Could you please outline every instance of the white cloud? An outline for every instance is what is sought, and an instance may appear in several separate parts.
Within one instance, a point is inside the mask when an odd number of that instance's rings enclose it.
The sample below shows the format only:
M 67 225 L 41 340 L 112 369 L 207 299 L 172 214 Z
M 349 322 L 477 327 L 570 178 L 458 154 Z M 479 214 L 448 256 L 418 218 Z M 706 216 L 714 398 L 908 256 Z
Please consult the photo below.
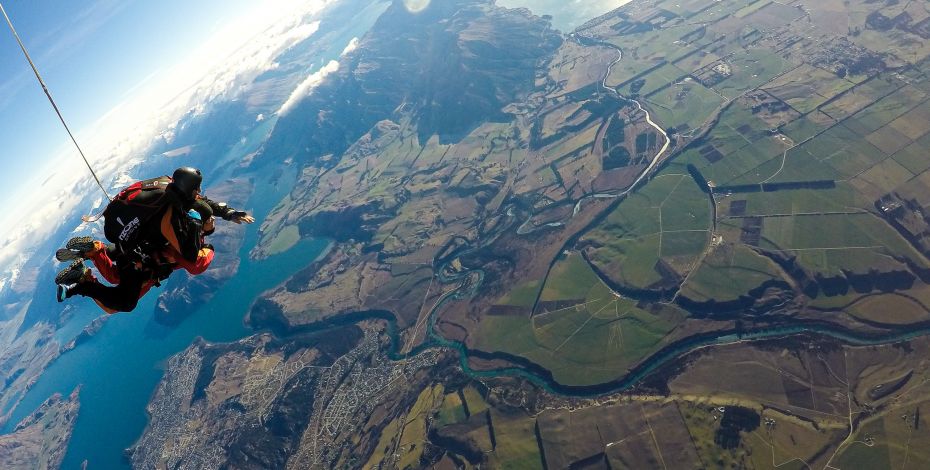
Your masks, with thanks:
M 339 61 L 332 60 L 319 70 L 309 76 L 295 88 L 295 89 L 277 112 L 279 115 L 283 115 L 290 111 L 299 101 L 310 95 L 313 89 L 321 83 L 325 77 L 339 69 Z
M 120 104 L 104 116 L 87 132 L 81 134 L 89 137 L 89 154 L 111 156 L 107 161 L 94 163 L 104 167 L 104 172 L 110 174 L 125 163 L 113 156 L 124 156 L 144 150 L 157 135 L 171 138 L 178 119 L 189 111 L 198 113 L 204 109 L 205 104 L 220 97 L 231 97 L 242 91 L 243 86 L 265 71 L 278 66 L 272 60 L 289 47 L 313 35 L 319 29 L 319 21 L 301 25 L 303 17 L 320 9 L 327 2 L 319 1 L 304 11 L 270 17 L 258 27 L 250 21 L 238 21 L 222 29 L 184 61 L 150 79 L 151 85 L 143 88 L 132 98 Z M 140 114 L 143 119 L 125 119 Z
M 310 95 L 315 88 L 330 74 L 337 71 L 340 66 L 339 62 L 335 60 L 331 60 L 328 64 L 310 75 L 294 89 L 288 98 L 278 110 L 277 114 L 283 115 L 290 111 L 298 102 Z M 355 36 L 344 49 L 341 54 L 341 57 L 353 51 L 358 47 L 359 39 Z
M 358 37 L 354 37 L 344 49 L 341 54 L 343 56 L 353 51 L 357 48 L 359 43 L 359 39 Z
M 126 171 L 140 160 L 142 154 L 158 136 L 171 138 L 178 120 L 188 112 L 202 110 L 206 103 L 220 97 L 233 97 L 262 72 L 278 66 L 272 61 L 285 50 L 316 33 L 320 22 L 303 23 L 305 19 L 336 0 L 274 0 L 256 3 L 255 8 L 223 27 L 184 60 L 147 78 L 135 88 L 130 98 L 116 106 L 91 125 L 77 133 L 77 139 L 103 182 L 118 177 L 112 186 L 117 187 L 133 179 Z M 7 208 L 0 218 L 5 228 L 6 241 L 0 246 L 0 273 L 16 273 L 35 248 L 35 241 L 50 236 L 89 193 L 100 192 L 69 140 L 41 173 L 51 175 L 19 203 Z M 10 285 L 10 277 L 0 275 L 0 292 Z

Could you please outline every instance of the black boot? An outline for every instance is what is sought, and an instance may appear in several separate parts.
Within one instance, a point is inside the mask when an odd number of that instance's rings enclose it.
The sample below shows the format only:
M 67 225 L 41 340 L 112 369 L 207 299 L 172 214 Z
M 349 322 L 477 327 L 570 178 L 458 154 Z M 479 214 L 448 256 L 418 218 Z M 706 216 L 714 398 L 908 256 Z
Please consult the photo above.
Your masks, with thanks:
M 92 252 L 95 248 L 93 237 L 86 236 L 71 238 L 66 244 L 66 247 L 56 251 L 56 259 L 59 261 L 64 261 L 84 259 L 86 258 L 88 253 Z

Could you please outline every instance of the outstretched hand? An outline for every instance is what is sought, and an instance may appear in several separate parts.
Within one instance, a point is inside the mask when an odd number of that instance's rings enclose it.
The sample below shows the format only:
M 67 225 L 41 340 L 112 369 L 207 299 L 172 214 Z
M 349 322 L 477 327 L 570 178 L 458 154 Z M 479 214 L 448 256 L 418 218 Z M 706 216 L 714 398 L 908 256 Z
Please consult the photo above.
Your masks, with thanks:
M 255 218 L 248 214 L 244 213 L 241 215 L 237 214 L 233 217 L 232 221 L 238 224 L 246 223 L 247 224 L 251 224 L 255 222 Z

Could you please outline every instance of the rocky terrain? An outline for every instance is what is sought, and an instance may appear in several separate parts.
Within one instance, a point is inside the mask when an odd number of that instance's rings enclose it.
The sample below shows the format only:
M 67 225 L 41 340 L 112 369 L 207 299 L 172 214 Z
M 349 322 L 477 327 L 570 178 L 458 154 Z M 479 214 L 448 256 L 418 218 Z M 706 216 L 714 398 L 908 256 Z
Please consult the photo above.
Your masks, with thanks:
M 18 423 L 12 433 L 0 436 L 0 468 L 11 470 L 30 469 L 42 470 L 59 468 L 70 439 L 72 430 L 79 411 L 78 388 L 65 398 L 57 394 L 51 397 L 29 416 Z
M 457 252 L 493 241 L 497 235 L 520 225 L 533 212 L 543 213 L 527 225 L 562 225 L 570 217 L 572 200 L 593 190 L 619 190 L 630 184 L 639 163 L 628 160 L 600 176 L 603 148 L 632 146 L 636 130 L 647 128 L 642 114 L 597 91 L 597 83 L 603 76 L 611 50 L 564 41 L 545 21 L 523 9 L 502 9 L 482 0 L 443 2 L 413 17 L 396 1 L 349 57 L 352 62 L 331 76 L 313 95 L 280 121 L 263 151 L 307 163 L 295 188 L 262 224 L 263 238 L 252 255 L 264 256 L 279 234 L 295 226 L 302 237 L 329 237 L 337 243 L 327 256 L 257 302 L 250 316 L 257 325 L 299 326 L 342 313 L 369 310 L 391 310 L 405 327 L 414 324 L 448 289 L 435 280 L 438 259 L 451 260 Z M 627 138 L 616 144 L 599 144 L 610 121 L 626 122 Z M 519 252 L 507 257 L 521 265 L 518 270 L 546 270 L 547 258 L 525 258 L 531 251 Z M 608 205 L 595 201 L 582 207 L 583 215 L 567 222 L 578 229 Z M 572 231 L 562 231 L 546 249 L 556 250 Z M 578 131 L 598 141 L 593 145 L 575 140 Z M 551 121 L 544 131 L 534 127 L 534 119 Z M 530 248 L 539 240 L 531 238 L 515 242 Z M 583 154 L 581 161 L 562 167 L 564 162 Z M 503 291 L 508 284 L 490 283 Z M 439 123 L 440 115 L 455 122 Z
M 89 324 L 81 330 L 79 334 L 61 349 L 62 353 L 72 350 L 81 344 L 87 341 L 99 332 L 104 326 L 111 316 L 109 315 L 101 315 L 95 319 Z
M 54 328 L 46 323 L 37 323 L 17 336 L 18 331 L 25 317 L 29 305 L 14 304 L 3 307 L 14 312 L 9 320 L 0 322 L 0 409 L 11 410 L 11 405 L 19 400 L 44 371 L 47 366 L 60 355 L 60 345 L 53 339 Z M 7 421 L 8 415 L 0 416 L 0 426 Z

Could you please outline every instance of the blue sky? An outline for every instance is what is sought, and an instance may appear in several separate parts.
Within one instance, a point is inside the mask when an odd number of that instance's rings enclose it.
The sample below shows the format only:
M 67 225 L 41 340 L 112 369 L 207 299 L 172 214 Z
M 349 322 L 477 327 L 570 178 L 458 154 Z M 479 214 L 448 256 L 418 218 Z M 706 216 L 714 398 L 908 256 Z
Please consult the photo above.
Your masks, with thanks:
M 213 0 L 201 1 L 161 0 L 157 2 L 142 0 L 53 1 L 48 0 L 1 0 L 72 130 L 78 132 L 89 125 L 144 86 L 144 79 L 182 59 L 223 25 L 239 17 L 258 3 L 253 0 Z M 0 185 L 0 198 L 7 204 L 41 180 L 41 170 L 53 157 L 71 144 L 5 23 L 0 36 L 0 173 L 6 176 L 4 185 Z

